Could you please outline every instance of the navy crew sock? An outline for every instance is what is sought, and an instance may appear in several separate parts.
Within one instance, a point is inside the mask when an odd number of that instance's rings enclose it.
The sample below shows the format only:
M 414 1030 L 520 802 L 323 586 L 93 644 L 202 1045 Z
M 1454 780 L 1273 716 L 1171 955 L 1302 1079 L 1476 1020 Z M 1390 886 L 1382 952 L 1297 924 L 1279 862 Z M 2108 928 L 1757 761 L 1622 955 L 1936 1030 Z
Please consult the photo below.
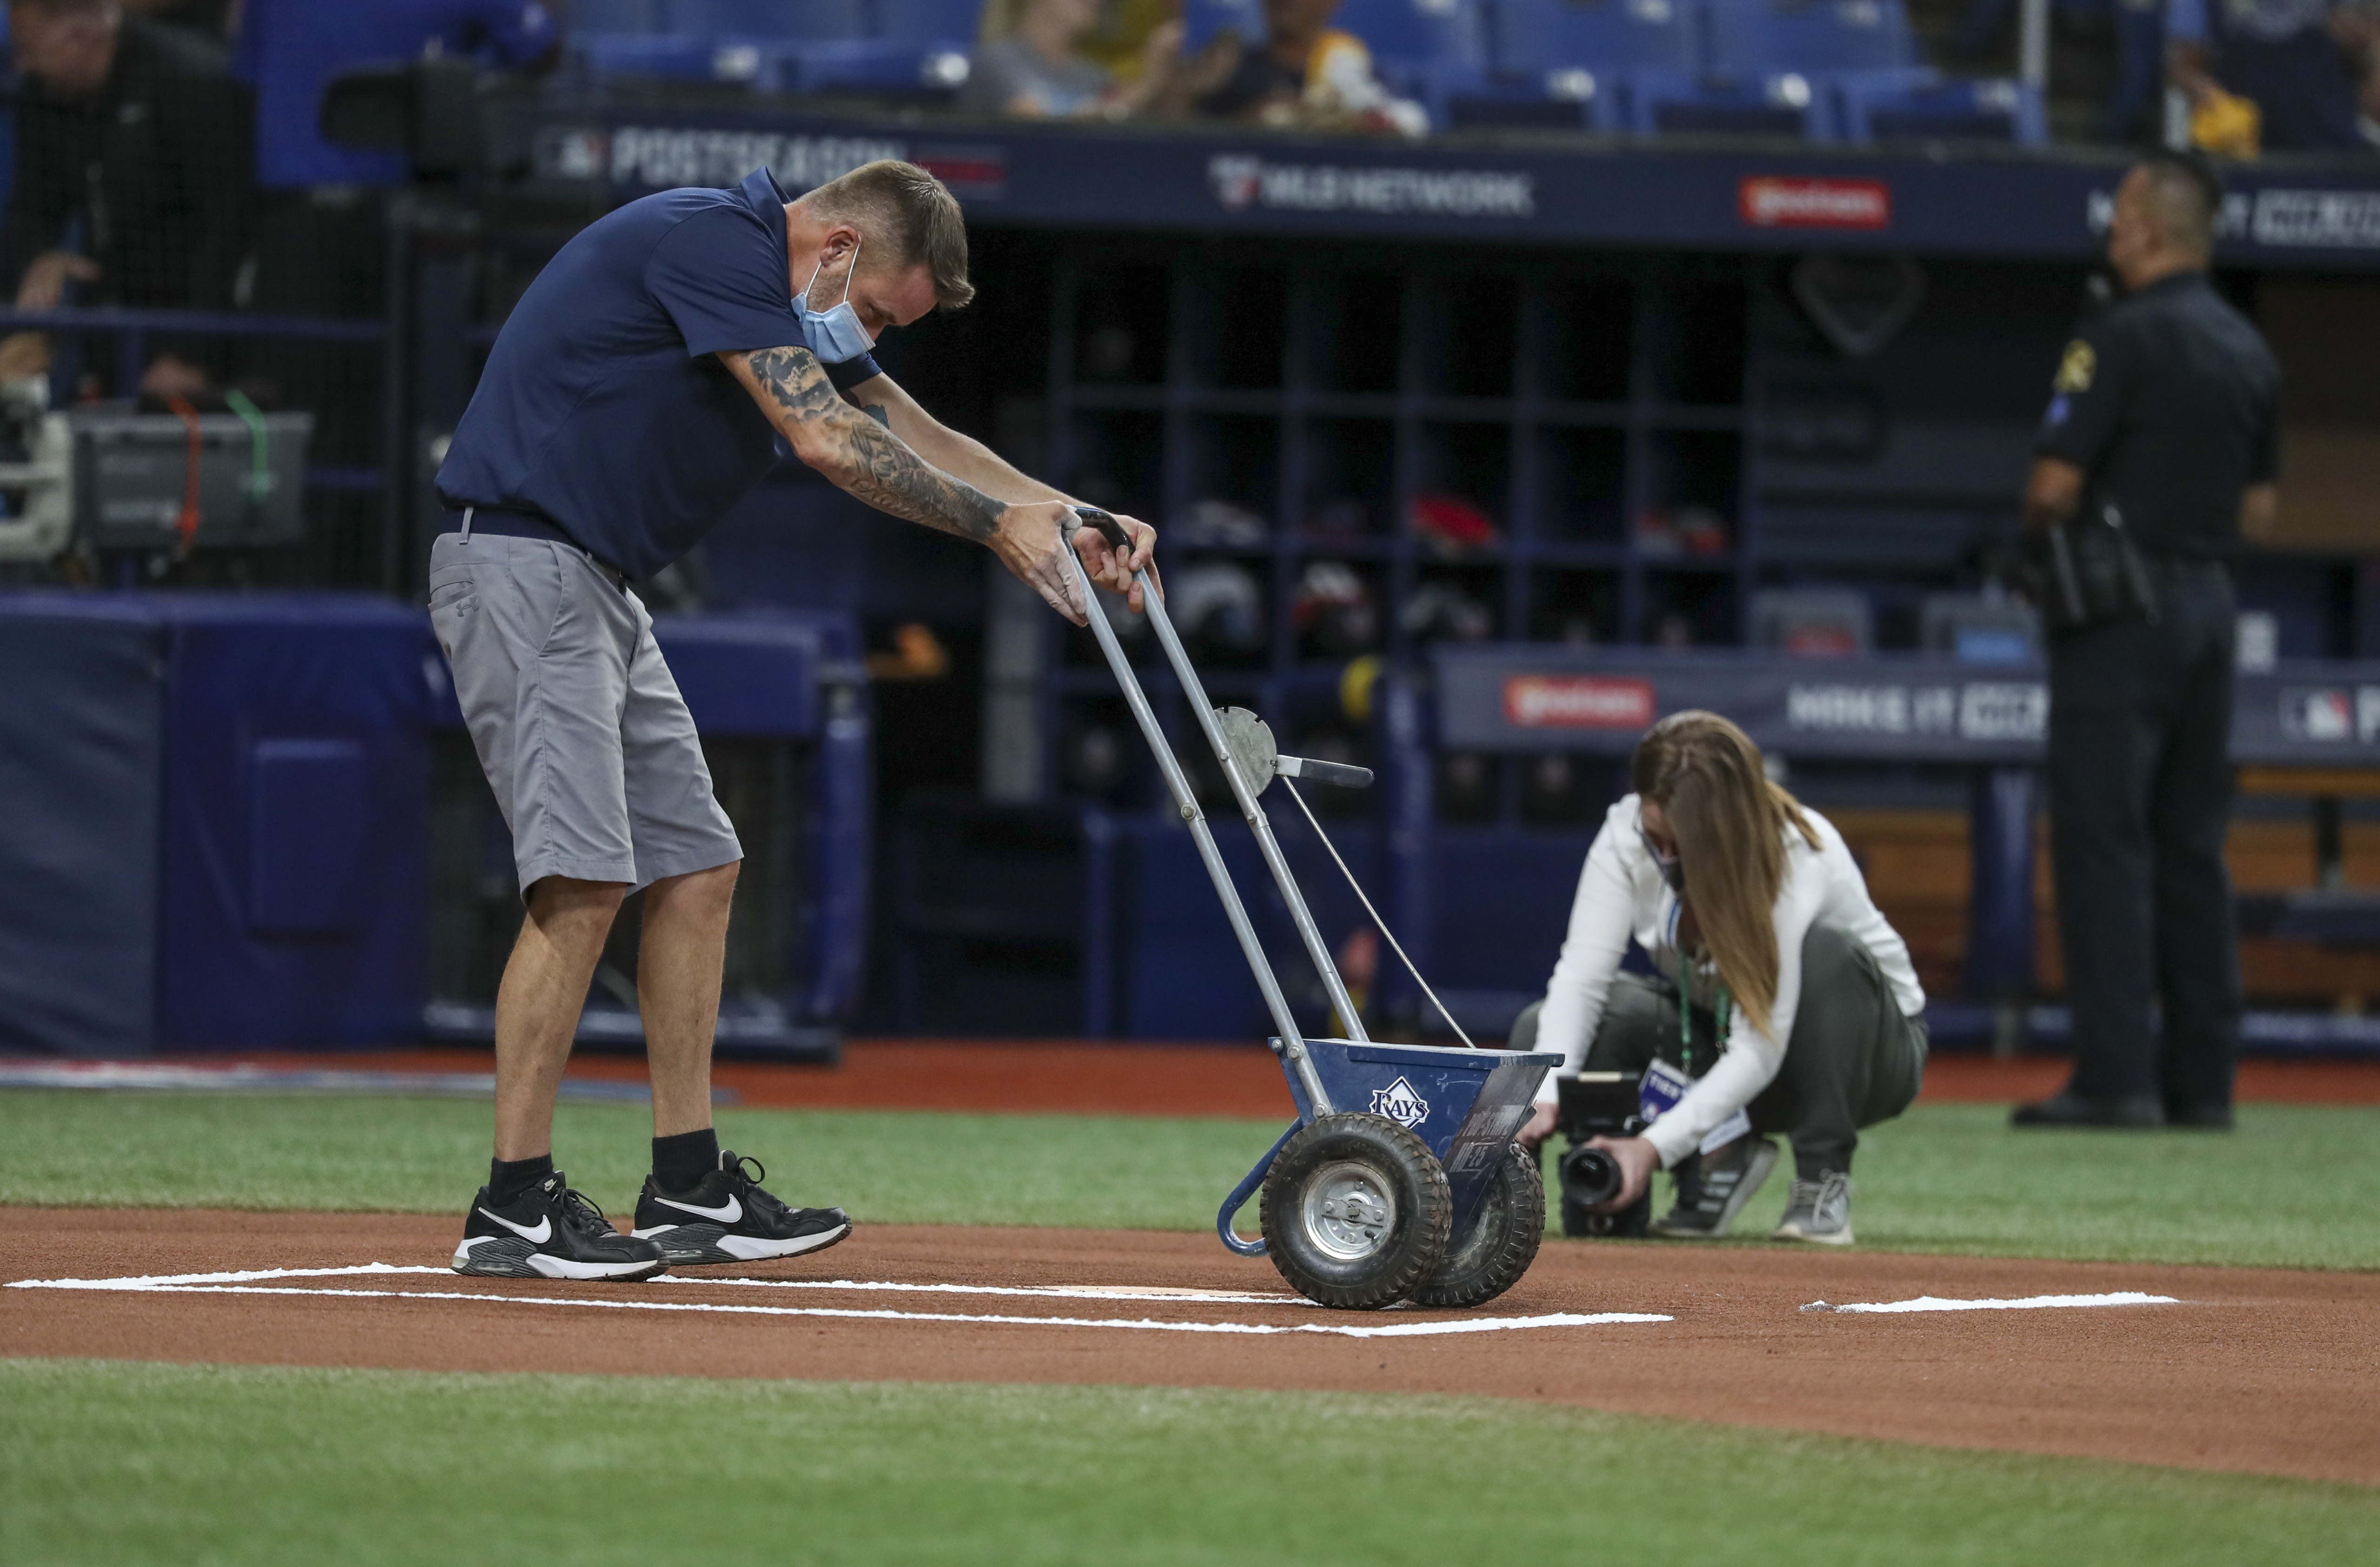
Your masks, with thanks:
M 492 1158 L 488 1186 L 491 1202 L 499 1207 L 510 1204 L 528 1189 L 554 1172 L 551 1152 L 525 1160 L 509 1161 Z
M 720 1166 L 720 1144 L 714 1128 L 652 1138 L 652 1169 L 655 1184 L 665 1193 L 687 1193 Z

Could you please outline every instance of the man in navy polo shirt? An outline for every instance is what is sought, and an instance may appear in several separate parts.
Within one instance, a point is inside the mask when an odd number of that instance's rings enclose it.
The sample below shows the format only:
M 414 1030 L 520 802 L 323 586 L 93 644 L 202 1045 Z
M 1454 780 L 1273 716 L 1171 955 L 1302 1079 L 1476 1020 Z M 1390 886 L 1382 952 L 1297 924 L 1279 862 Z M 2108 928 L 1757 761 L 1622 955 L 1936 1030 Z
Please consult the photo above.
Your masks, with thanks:
M 934 420 L 874 365 L 869 352 L 881 331 L 970 300 L 964 220 L 946 188 L 914 165 L 879 161 L 789 201 L 766 169 L 730 190 L 676 189 L 635 201 L 583 230 L 550 261 L 504 324 L 437 480 L 453 525 L 432 546 L 430 608 L 475 746 L 511 831 L 528 915 L 498 993 L 495 1157 L 452 1263 L 459 1273 L 636 1280 L 674 1265 L 747 1260 L 819 1250 L 850 1233 L 842 1209 L 790 1208 L 757 1184 L 766 1172 L 720 1147 L 710 1119 L 710 1057 L 740 845 L 714 796 L 695 730 L 628 580 L 649 577 L 685 553 L 789 450 L 852 494 L 892 515 L 980 542 L 1076 625 L 1086 619 L 1065 552 L 1075 549 L 1095 580 L 1139 600 L 1131 574 L 1148 563 L 1154 532 L 1131 519 L 1128 553 L 1072 524 L 1068 499 Z M 653 1167 L 625 1236 L 552 1168 L 552 1110 L 595 964 L 623 898 L 646 888 L 638 982 L 654 1096 Z

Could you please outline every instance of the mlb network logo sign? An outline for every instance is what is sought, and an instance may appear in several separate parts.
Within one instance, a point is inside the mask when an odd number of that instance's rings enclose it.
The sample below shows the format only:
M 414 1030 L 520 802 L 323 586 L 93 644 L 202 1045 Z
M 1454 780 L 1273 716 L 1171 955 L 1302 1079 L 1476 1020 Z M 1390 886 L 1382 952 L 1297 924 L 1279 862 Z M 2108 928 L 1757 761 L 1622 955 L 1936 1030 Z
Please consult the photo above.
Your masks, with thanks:
M 2330 744 L 2370 744 L 2380 737 L 2380 686 L 2366 686 L 2356 687 L 2289 687 L 2280 694 L 2278 717 L 2284 736 L 2293 741 Z

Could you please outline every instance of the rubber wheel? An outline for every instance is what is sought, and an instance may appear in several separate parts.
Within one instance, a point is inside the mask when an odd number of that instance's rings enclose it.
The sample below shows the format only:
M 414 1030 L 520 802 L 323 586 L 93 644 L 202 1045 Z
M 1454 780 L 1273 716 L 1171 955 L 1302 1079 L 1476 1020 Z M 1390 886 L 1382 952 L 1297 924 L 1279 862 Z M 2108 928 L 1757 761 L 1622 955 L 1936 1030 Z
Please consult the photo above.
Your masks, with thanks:
M 1269 1256 L 1289 1285 L 1323 1306 L 1361 1310 L 1382 1308 L 1402 1299 L 1433 1271 L 1446 1252 L 1451 1219 L 1451 1193 L 1443 1169 L 1418 1136 L 1385 1117 L 1354 1111 L 1320 1117 L 1295 1134 L 1275 1158 L 1263 1186 L 1261 1215 Z
M 1546 1196 L 1538 1160 L 1514 1145 L 1508 1148 L 1473 1220 L 1462 1233 L 1453 1236 L 1438 1268 L 1407 1296 L 1414 1305 L 1436 1307 L 1471 1307 L 1496 1298 L 1520 1281 L 1538 1253 L 1545 1227 Z

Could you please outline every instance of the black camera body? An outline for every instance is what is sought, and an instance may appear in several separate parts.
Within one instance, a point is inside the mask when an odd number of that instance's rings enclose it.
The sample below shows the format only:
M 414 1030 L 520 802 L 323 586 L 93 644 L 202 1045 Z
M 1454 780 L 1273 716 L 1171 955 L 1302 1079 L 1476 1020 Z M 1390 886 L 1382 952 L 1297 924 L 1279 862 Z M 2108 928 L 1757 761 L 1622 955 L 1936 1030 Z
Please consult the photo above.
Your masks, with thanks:
M 1565 1236 L 1640 1238 L 1647 1233 L 1652 1198 L 1649 1189 L 1629 1207 L 1615 1213 L 1600 1214 L 1591 1210 L 1617 1195 L 1623 1181 L 1618 1164 L 1607 1151 L 1586 1146 L 1595 1137 L 1619 1138 L 1640 1136 L 1647 1124 L 1640 1113 L 1640 1076 L 1632 1074 L 1591 1072 L 1556 1079 L 1560 1098 L 1557 1124 L 1569 1145 L 1557 1163 L 1562 1229 Z

